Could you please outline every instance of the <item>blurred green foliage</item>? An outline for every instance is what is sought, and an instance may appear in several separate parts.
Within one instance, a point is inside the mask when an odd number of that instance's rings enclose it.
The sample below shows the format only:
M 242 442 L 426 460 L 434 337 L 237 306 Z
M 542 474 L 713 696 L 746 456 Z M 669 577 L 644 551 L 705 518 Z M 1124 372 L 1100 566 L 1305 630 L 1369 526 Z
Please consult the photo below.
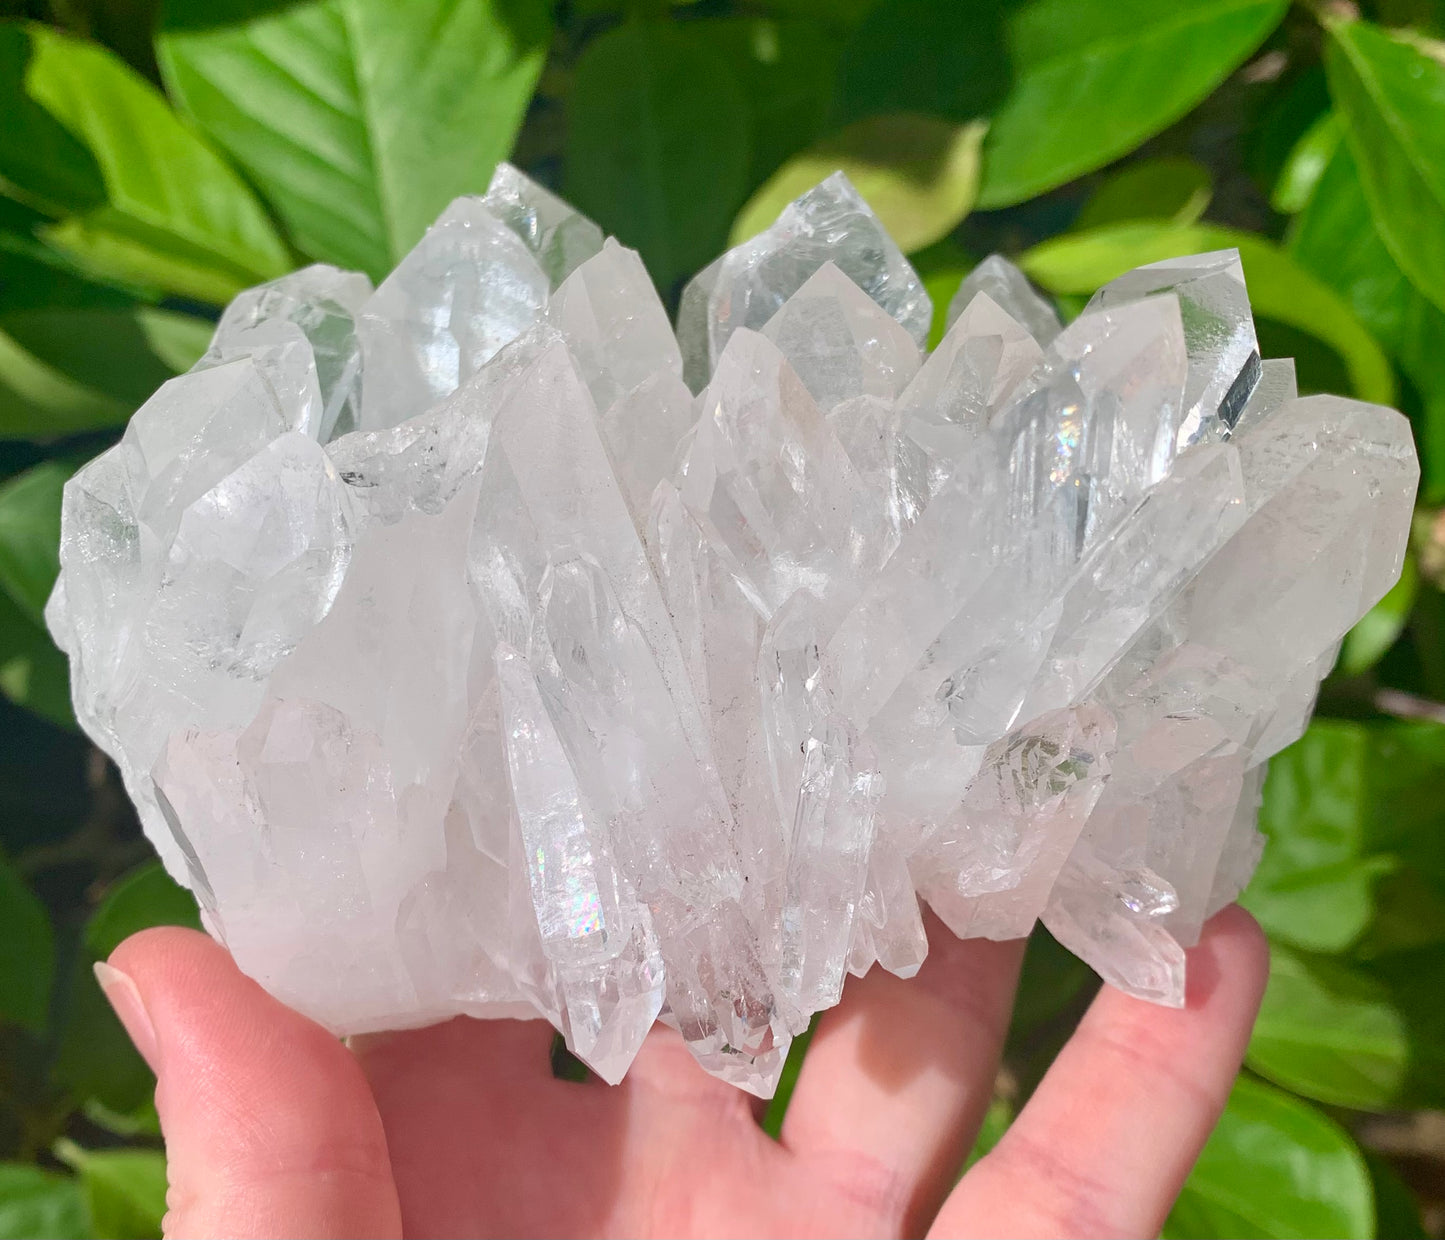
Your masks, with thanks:
M 383 275 L 454 195 L 481 190 L 504 155 L 567 196 L 642 255 L 669 301 L 689 275 L 832 167 L 845 166 L 913 256 L 940 310 L 978 256 L 1009 253 L 1068 311 L 1118 271 L 1173 254 L 1238 245 L 1268 353 L 1297 356 L 1302 386 L 1401 404 L 1414 422 L 1424 470 L 1416 532 L 1403 582 L 1346 639 L 1309 734 L 1273 763 L 1261 822 L 1271 842 L 1246 900 L 1273 940 L 1273 973 L 1244 1074 L 1166 1229 L 1167 1236 L 1438 1236 L 1445 1225 L 1445 1149 L 1411 1138 L 1413 1112 L 1445 1106 L 1445 477 L 1445 3 L 1418 0 L 803 0 L 0 0 L 0 1236 L 157 1236 L 166 1181 L 149 1075 L 102 1000 L 89 969 L 131 931 L 155 923 L 196 924 L 195 904 L 154 863 L 112 770 L 73 728 L 65 663 L 44 631 L 42 609 L 56 573 L 60 487 L 162 380 L 199 357 L 218 309 L 240 288 L 315 259 Z M 1004 1069 L 980 1148 L 996 1140 L 1077 1019 L 1094 981 L 1043 935 L 1031 944 Z M 1385 1157 L 1367 1147 L 1384 1115 L 1394 1134 Z

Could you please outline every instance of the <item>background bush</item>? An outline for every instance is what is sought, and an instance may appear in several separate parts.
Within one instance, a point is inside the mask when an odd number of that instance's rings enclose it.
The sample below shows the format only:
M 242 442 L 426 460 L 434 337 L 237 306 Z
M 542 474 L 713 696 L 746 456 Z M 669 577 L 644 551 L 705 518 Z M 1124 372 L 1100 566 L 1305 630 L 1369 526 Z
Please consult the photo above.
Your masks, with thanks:
M 480 191 L 505 155 L 641 251 L 663 295 L 835 165 L 845 167 L 911 253 L 941 310 L 974 260 L 995 249 L 1011 255 L 1071 313 L 1098 284 L 1129 267 L 1178 253 L 1239 246 L 1268 354 L 1297 356 L 1302 386 L 1401 405 L 1413 419 L 1425 472 L 1411 555 L 1401 584 L 1348 636 L 1309 735 L 1273 763 L 1262 819 L 1272 842 L 1245 901 L 1269 930 L 1275 956 L 1263 1013 L 1230 1106 L 1167 1227 L 1172 1236 L 1439 1236 L 1445 1223 L 1445 638 L 1445 50 L 1442 0 L 1292 6 L 1277 0 L 563 0 L 0 0 L 0 851 L 0 1236 L 156 1236 L 165 1178 L 148 1074 L 103 1003 L 88 967 L 136 927 L 195 920 L 194 904 L 154 864 L 110 766 L 73 728 L 63 659 L 45 636 L 40 613 L 56 572 L 59 488 L 161 380 L 198 358 L 219 307 L 240 288 L 318 259 L 383 275 L 454 195 Z M 1002 1130 L 1074 1023 L 1094 984 L 1086 971 L 1042 934 L 1034 940 L 985 1142 Z

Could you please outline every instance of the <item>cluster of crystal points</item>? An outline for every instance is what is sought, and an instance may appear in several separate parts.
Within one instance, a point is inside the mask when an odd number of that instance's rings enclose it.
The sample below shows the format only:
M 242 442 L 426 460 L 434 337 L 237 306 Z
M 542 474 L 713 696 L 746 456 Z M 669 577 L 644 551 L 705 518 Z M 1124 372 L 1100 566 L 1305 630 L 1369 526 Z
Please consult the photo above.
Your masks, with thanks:
M 428 1023 L 452 1016 L 545 1016 L 604 1079 L 620 1080 L 656 1018 L 676 1026 L 707 1071 L 767 1096 L 793 1036 L 873 963 L 908 977 L 927 952 L 920 898 L 959 936 L 1024 936 L 1038 919 L 1113 984 L 1163 1004 L 1183 1001 L 1183 948 L 1248 879 L 1260 846 L 1254 823 L 1265 759 L 1299 735 L 1341 637 L 1399 573 L 1418 472 L 1408 426 L 1397 412 L 1336 397 L 1296 398 L 1292 364 L 1260 360 L 1238 255 L 1228 251 L 1153 265 L 1114 280 L 1068 328 L 1008 262 L 985 260 L 953 300 L 943 342 L 924 352 L 933 309 L 918 277 L 845 178 L 833 176 L 691 282 L 674 331 L 637 255 L 505 165 L 484 197 L 458 199 L 375 292 L 364 276 L 317 265 L 243 294 L 226 311 L 204 360 L 164 386 L 65 491 L 62 575 L 47 615 L 70 659 L 78 718 L 119 765 L 153 842 L 247 973 L 339 1034 Z

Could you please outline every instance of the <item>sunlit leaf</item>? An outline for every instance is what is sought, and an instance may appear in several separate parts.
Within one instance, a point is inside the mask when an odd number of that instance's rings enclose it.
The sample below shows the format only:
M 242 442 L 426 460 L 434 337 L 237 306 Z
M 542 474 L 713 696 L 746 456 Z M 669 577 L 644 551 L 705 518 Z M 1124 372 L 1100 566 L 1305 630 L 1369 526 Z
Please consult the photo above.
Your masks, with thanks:
M 979 147 L 985 127 L 979 122 L 957 125 L 932 117 L 898 114 L 858 121 L 789 160 L 748 202 L 733 225 L 731 243 L 736 244 L 768 228 L 787 204 L 837 170 L 845 172 L 905 253 L 927 247 L 949 233 L 971 210 L 977 193 Z
M 1270 205 L 1282 214 L 1294 214 L 1303 209 L 1308 202 L 1342 139 L 1342 132 L 1336 116 L 1330 111 L 1319 117 L 1302 136 L 1292 150 L 1271 192 Z
M 1270 980 L 1249 1049 L 1248 1062 L 1255 1071 L 1296 1092 L 1329 1104 L 1364 1110 L 1445 1106 L 1445 1016 L 1438 1004 L 1438 981 L 1445 967 L 1445 945 L 1360 963 L 1294 952 L 1278 943 L 1273 945 Z
M 1445 369 L 1439 362 L 1445 355 L 1445 313 L 1418 291 L 1396 264 L 1375 225 L 1354 156 L 1346 145 L 1338 144 L 1305 208 L 1294 220 L 1288 247 L 1297 261 L 1347 300 L 1361 321 L 1394 357 L 1421 397 L 1422 407 L 1414 413 L 1422 467 L 1422 496 L 1429 502 L 1445 501 Z
M 1365 21 L 1332 22 L 1325 56 L 1331 87 L 1380 234 L 1395 260 L 1417 288 L 1439 307 L 1445 310 L 1445 63 L 1405 37 L 1397 37 Z
M 267 197 L 304 254 L 383 277 L 455 196 L 484 191 L 496 162 L 509 153 L 539 75 L 550 35 L 550 6 L 543 0 L 322 0 L 279 6 L 259 0 L 169 0 L 157 46 L 167 85 L 182 106 L 218 144 L 231 153 Z
M 52 1240 L 87 1240 L 91 1235 L 84 1202 L 78 1183 L 74 1178 L 53 1173 L 31 1164 L 0 1161 L 0 1240 L 35 1240 L 38 1236 Z
M 980 207 L 1003 207 L 1039 194 L 1120 157 L 1182 116 L 1214 89 L 1257 48 L 1286 13 L 1285 0 L 1181 0 L 1163 5 L 1153 0 L 1028 0 L 1009 11 L 1007 40 L 1014 84 L 994 117 L 986 143 Z
M 159 1240 L 166 1207 L 167 1176 L 164 1154 L 158 1151 L 133 1149 L 85 1150 L 70 1139 L 63 1138 L 55 1143 L 54 1154 L 76 1172 L 89 1212 L 93 1236 L 100 1240 Z
M 1203 213 L 1212 195 L 1209 171 L 1195 160 L 1180 156 L 1169 156 L 1129 164 L 1103 183 L 1084 205 L 1073 227 L 1078 232 L 1132 221 L 1152 220 L 1181 225 L 1193 224 Z
M 1203 1240 L 1226 1236 L 1285 1238 L 1373 1238 L 1375 1221 L 1371 1180 L 1360 1151 L 1344 1129 L 1311 1106 L 1265 1084 L 1241 1076 L 1235 1084 L 1218 1126 L 1210 1137 L 1162 1231 L 1167 1240 Z
M 28 123 L 0 127 L 0 188 L 39 207 L 57 220 L 46 232 L 51 241 L 91 271 L 207 301 L 224 302 L 241 288 L 287 270 L 290 256 L 257 201 L 239 178 L 172 110 L 156 89 L 106 49 L 39 25 L 0 24 L 0 61 L 19 62 L 23 75 L 2 85 L 12 96 L 9 105 Z M 67 166 L 76 164 L 75 148 L 80 147 L 85 174 L 69 185 L 37 184 L 34 177 L 37 132 L 48 142 L 55 126 L 69 135 Z

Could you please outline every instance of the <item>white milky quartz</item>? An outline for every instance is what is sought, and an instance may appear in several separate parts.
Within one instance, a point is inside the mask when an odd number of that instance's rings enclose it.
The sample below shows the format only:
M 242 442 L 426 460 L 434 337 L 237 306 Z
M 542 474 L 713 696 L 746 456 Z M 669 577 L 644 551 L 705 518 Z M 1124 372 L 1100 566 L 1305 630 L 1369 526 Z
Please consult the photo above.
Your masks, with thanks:
M 1341 638 L 1399 574 L 1418 473 L 1409 427 L 1397 412 L 1333 396 L 1296 397 L 1292 364 L 1260 360 L 1239 258 L 1233 251 L 1168 261 L 1121 275 L 1069 326 L 1012 264 L 991 256 L 964 282 L 938 349 L 923 352 L 933 310 L 916 274 L 845 177 L 833 175 L 686 287 L 675 334 L 638 256 L 507 165 L 483 197 L 458 199 L 374 292 L 362 275 L 313 266 L 241 295 L 224 314 L 208 355 L 137 411 L 121 442 L 77 473 L 65 489 L 61 576 L 46 615 L 70 660 L 77 718 L 120 768 L 150 838 L 245 972 L 340 1035 L 450 1018 L 543 1016 L 605 1081 L 620 1081 L 656 1019 L 678 1028 L 703 1068 L 758 1095 L 771 1095 L 791 1039 L 872 965 L 911 977 L 928 951 L 920 898 L 959 936 L 1019 937 L 1041 920 L 1113 985 L 1165 1005 L 1183 1002 L 1185 947 L 1248 880 L 1262 845 L 1254 824 L 1266 759 L 1300 735 Z

